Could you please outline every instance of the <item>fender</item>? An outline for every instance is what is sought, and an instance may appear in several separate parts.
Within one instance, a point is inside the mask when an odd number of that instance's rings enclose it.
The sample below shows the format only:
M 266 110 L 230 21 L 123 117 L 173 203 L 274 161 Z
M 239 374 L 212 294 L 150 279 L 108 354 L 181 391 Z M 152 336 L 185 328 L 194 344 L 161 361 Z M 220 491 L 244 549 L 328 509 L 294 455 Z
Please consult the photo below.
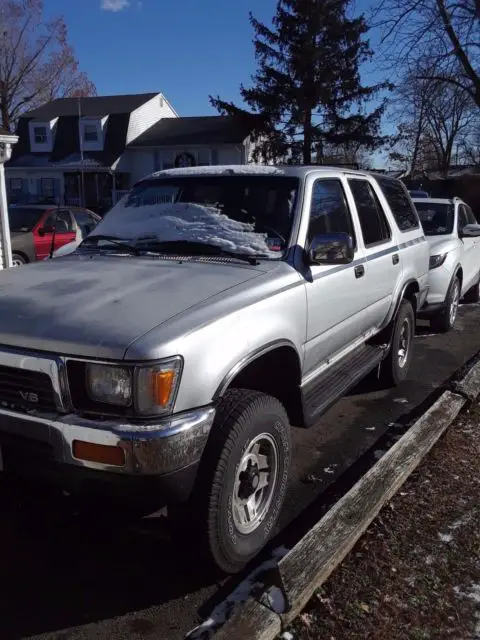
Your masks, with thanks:
M 299 359 L 300 364 L 302 362 L 294 343 L 286 339 L 278 339 L 266 344 L 252 352 L 243 358 L 232 367 L 223 379 L 216 391 L 213 397 L 213 401 L 216 401 L 221 398 L 234 378 L 244 369 L 258 358 L 280 347 L 288 347 L 293 348 Z
M 395 301 L 392 305 L 389 312 L 380 328 L 382 330 L 386 328 L 396 316 L 399 310 L 402 300 L 404 299 L 407 288 L 412 284 L 419 288 L 418 282 L 414 279 L 410 278 L 403 284 L 399 295 Z M 419 291 L 415 292 L 418 300 Z

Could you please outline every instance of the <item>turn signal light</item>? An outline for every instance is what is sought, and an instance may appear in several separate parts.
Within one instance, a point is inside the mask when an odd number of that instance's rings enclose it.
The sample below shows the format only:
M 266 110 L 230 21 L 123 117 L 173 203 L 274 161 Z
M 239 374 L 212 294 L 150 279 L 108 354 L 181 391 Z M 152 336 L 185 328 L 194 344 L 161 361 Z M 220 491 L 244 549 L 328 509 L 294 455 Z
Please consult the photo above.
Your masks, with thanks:
M 72 452 L 74 457 L 78 459 L 93 462 L 115 466 L 125 466 L 125 452 L 121 447 L 105 445 L 82 441 L 78 440 L 74 440 L 72 444 Z
M 169 402 L 174 386 L 176 371 L 172 370 L 162 370 L 158 371 L 152 371 L 152 396 L 156 405 L 160 407 L 165 407 Z

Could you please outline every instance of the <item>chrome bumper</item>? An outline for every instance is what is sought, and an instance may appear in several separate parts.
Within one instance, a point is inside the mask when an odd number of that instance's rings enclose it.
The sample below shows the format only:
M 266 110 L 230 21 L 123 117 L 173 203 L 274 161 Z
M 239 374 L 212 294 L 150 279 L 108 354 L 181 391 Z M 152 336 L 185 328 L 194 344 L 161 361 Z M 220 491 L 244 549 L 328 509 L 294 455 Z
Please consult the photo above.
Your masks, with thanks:
M 19 437 L 26 442 L 39 442 L 50 446 L 55 462 L 91 469 L 130 475 L 165 475 L 181 469 L 198 461 L 202 455 L 215 415 L 214 407 L 206 407 L 167 417 L 154 424 L 141 425 L 110 420 L 91 420 L 71 414 L 46 416 L 32 413 L 23 414 L 0 407 L 0 440 L 2 433 Z M 125 454 L 125 465 L 121 467 L 107 464 L 76 459 L 72 452 L 72 445 L 75 440 L 104 445 L 121 447 Z

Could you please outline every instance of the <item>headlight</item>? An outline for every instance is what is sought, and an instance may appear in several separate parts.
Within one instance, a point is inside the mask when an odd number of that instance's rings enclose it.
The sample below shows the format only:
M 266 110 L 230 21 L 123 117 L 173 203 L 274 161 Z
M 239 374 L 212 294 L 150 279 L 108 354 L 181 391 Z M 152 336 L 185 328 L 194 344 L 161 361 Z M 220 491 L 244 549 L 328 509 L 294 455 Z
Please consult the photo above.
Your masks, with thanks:
M 447 253 L 443 253 L 445 254 L 432 255 L 430 258 L 429 267 L 430 269 L 434 269 L 442 265 L 447 257 Z
M 92 401 L 109 404 L 125 407 L 132 403 L 132 374 L 129 368 L 112 365 L 94 364 L 90 363 L 86 365 L 86 384 L 87 392 Z
M 181 375 L 182 361 L 181 357 L 176 357 L 151 366 L 139 366 L 136 370 L 135 403 L 137 412 L 142 415 L 153 415 L 166 413 L 172 410 L 175 400 Z

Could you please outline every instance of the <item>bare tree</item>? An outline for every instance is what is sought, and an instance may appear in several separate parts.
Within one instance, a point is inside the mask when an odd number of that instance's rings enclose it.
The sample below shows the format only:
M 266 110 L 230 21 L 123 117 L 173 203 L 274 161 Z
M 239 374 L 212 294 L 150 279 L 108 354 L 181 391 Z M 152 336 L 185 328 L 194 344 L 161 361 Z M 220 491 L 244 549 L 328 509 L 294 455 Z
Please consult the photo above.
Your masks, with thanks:
M 67 41 L 67 31 L 63 18 L 60 17 L 45 23 L 43 16 L 43 0 L 0 0 L 0 114 L 2 127 L 9 131 L 13 130 L 20 115 L 44 102 L 57 97 L 95 95 L 95 87 L 85 74 L 79 71 L 79 67 L 72 48 Z
M 399 131 L 390 157 L 410 170 L 412 174 L 420 170 L 435 169 L 446 175 L 451 164 L 455 149 L 464 144 L 470 137 L 478 121 L 477 111 L 469 97 L 460 87 L 451 84 L 447 86 L 436 80 L 423 80 L 408 76 L 397 92 L 396 114 L 399 125 Z
M 480 13 L 479 0 L 379 0 L 375 10 L 377 24 L 382 30 L 383 52 L 397 69 L 408 67 L 415 72 L 420 62 L 420 68 L 416 72 L 416 78 L 449 84 L 461 89 L 480 107 Z

